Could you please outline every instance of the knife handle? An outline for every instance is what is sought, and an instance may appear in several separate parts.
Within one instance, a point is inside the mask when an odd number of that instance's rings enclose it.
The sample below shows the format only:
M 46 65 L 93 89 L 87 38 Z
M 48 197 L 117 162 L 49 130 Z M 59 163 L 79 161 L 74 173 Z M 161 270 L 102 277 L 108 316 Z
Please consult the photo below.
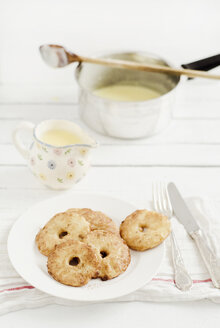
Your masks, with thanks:
M 191 237 L 194 239 L 202 257 L 205 264 L 210 274 L 213 284 L 216 288 L 220 288 L 220 266 L 218 262 L 218 258 L 216 256 L 212 251 L 208 245 L 206 241 L 202 235 L 201 230 L 196 231 L 191 233 Z
M 179 248 L 177 244 L 175 236 L 173 232 L 174 231 L 171 231 L 170 238 L 171 242 L 172 256 L 174 268 L 175 278 L 175 283 L 178 288 L 183 291 L 185 291 L 189 290 L 192 286 L 192 280 L 189 274 L 185 268 L 185 267 Z

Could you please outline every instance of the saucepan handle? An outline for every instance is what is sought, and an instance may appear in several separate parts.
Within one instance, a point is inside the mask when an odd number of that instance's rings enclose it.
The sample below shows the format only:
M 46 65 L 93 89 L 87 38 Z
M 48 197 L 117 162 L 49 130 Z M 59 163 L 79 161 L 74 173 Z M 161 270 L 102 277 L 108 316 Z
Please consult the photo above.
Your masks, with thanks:
M 186 69 L 192 69 L 197 70 L 208 71 L 220 65 L 220 54 L 206 58 L 193 62 L 186 64 L 182 64 L 181 66 Z

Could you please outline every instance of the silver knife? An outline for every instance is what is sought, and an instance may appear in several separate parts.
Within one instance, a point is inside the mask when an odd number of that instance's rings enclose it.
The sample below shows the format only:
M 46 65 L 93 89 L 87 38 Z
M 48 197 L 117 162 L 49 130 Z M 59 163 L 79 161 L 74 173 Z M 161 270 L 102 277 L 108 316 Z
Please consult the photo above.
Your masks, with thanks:
M 184 226 L 186 230 L 195 242 L 198 248 L 206 266 L 210 274 L 213 284 L 216 288 L 220 288 L 220 269 L 219 260 L 210 248 L 204 238 L 200 228 L 197 223 L 179 192 L 174 183 L 169 183 L 167 187 L 170 198 L 171 203 L 175 214 L 177 218 Z

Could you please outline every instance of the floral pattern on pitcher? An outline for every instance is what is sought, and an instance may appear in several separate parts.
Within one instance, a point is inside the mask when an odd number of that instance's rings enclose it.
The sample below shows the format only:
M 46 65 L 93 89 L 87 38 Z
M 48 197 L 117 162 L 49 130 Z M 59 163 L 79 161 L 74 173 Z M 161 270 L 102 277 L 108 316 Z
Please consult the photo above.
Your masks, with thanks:
M 80 146 L 79 144 L 75 145 L 57 147 L 41 142 L 35 137 L 38 132 L 41 124 L 44 124 L 44 130 L 45 128 L 45 123 L 49 125 L 53 123 L 54 119 L 40 123 L 33 131 L 34 127 L 33 124 L 25 121 L 16 131 L 23 129 L 32 129 L 33 137 L 33 141 L 27 151 L 28 155 L 25 159 L 28 159 L 28 165 L 34 175 L 45 185 L 53 189 L 67 189 L 81 180 L 86 174 L 90 166 L 90 152 L 91 148 L 96 146 L 95 141 L 85 134 L 85 140 L 88 141 L 88 147 L 83 144 Z M 26 148 L 23 145 L 15 142 L 16 146 L 23 156 L 22 149 Z M 73 130 L 76 129 L 77 133 L 81 133 L 83 136 L 83 131 L 79 132 L 81 129 L 73 123 L 71 122 L 73 126 Z M 64 121 L 60 120 L 59 122 L 65 122 L 61 124 L 69 124 L 69 121 Z
M 88 154 L 89 150 L 82 148 L 87 151 L 82 151 L 79 149 L 74 150 L 74 147 L 65 149 L 49 147 L 39 147 L 39 144 L 35 143 L 31 149 L 32 155 L 29 161 L 29 166 L 33 173 L 37 177 L 46 185 L 55 189 L 62 189 L 69 188 L 72 184 L 77 183 L 85 176 L 90 166 Z
M 76 160 L 74 158 L 70 158 L 67 162 L 67 163 L 70 167 L 74 167 L 76 164 Z
M 56 167 L 56 162 L 52 160 L 48 161 L 47 165 L 49 169 L 54 170 Z
M 56 149 L 53 149 L 54 154 L 58 155 L 56 156 L 61 156 L 62 154 L 62 149 L 58 148 L 54 148 Z

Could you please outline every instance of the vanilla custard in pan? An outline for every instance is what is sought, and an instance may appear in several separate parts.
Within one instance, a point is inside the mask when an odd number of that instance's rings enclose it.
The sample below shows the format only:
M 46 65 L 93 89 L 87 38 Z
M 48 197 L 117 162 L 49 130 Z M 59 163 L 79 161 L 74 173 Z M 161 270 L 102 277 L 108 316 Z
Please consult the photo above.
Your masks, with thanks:
M 144 101 L 152 99 L 160 96 L 162 94 L 158 92 L 157 91 L 145 86 L 138 85 L 120 84 L 122 83 L 118 84 L 114 84 L 102 87 L 94 90 L 93 93 L 97 96 L 108 99 L 118 101 Z

